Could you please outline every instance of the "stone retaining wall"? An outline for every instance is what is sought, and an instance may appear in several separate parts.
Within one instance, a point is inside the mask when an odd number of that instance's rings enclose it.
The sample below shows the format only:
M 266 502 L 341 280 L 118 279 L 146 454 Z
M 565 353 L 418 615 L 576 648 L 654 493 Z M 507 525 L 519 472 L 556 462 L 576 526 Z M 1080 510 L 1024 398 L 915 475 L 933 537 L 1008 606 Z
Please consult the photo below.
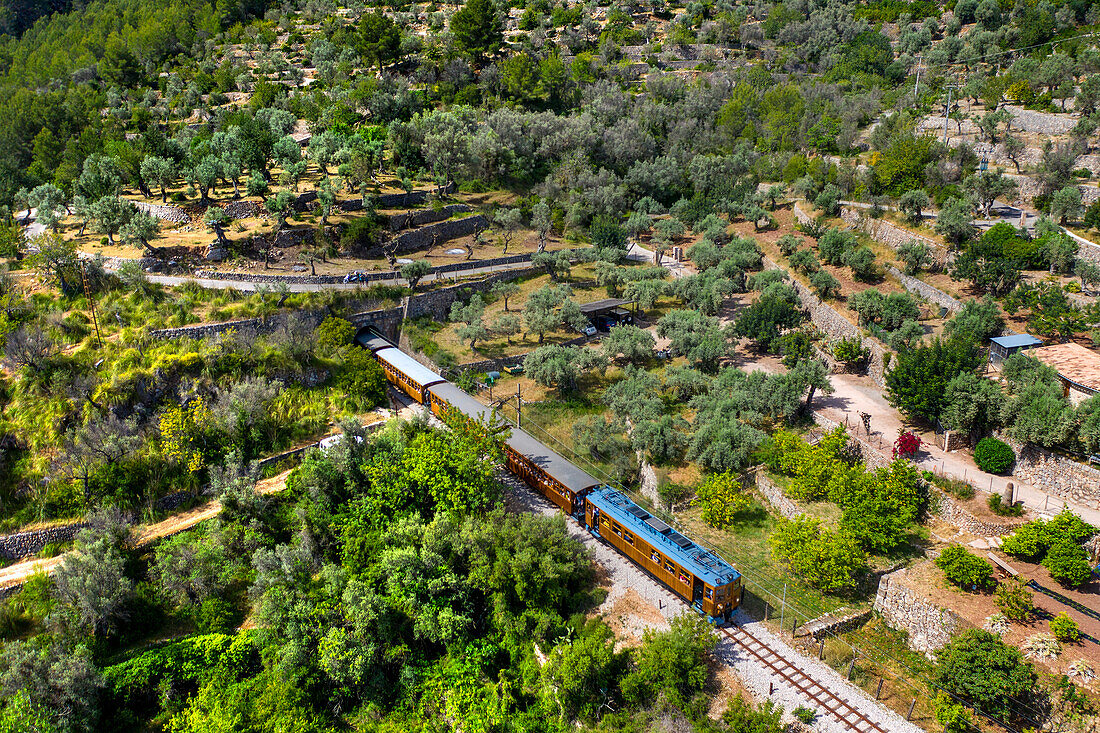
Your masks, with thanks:
M 243 200 L 238 200 L 225 203 L 221 207 L 228 217 L 234 219 L 257 218 L 267 216 L 267 212 L 259 203 Z
M 787 519 L 793 519 L 803 514 L 801 509 L 783 493 L 782 489 L 767 476 L 763 466 L 759 466 L 755 470 L 754 480 L 757 489 L 774 510 Z
M 437 246 L 445 242 L 461 237 L 470 235 L 489 227 L 489 221 L 480 213 L 472 216 L 459 219 L 454 219 L 423 227 L 397 235 L 389 243 L 388 249 L 398 254 L 425 249 L 433 245 Z
M 1020 520 L 1005 524 L 987 522 L 979 519 L 962 507 L 949 496 L 937 487 L 931 487 L 931 497 L 932 501 L 931 512 L 961 530 L 980 537 L 1000 537 L 1013 533 L 1017 527 L 1026 521 Z
M 42 529 L 15 533 L 0 537 L 0 560 L 16 560 L 33 555 L 41 551 L 48 544 L 72 541 L 80 530 L 88 526 L 86 522 L 77 522 Z
M 438 210 L 429 208 L 416 210 L 402 214 L 389 215 L 388 220 L 388 225 L 391 232 L 397 232 L 412 227 L 417 227 L 446 220 L 455 214 L 468 212 L 472 209 L 465 204 L 450 204 Z
M 1091 507 L 1100 505 L 1100 470 L 1034 445 L 1021 446 L 1013 441 L 1005 441 L 1011 444 L 1017 456 L 1012 475 L 1024 483 L 1039 487 L 1048 494 L 1061 498 L 1067 501 Z
M 956 312 L 962 310 L 964 304 L 946 293 L 914 277 L 909 276 L 892 266 L 886 269 L 900 282 L 905 289 L 921 297 L 946 309 L 950 312 Z
M 873 239 L 889 247 L 895 251 L 908 242 L 915 240 L 923 243 L 930 247 L 933 258 L 938 266 L 942 267 L 950 261 L 949 252 L 943 245 L 927 237 L 912 232 L 882 218 L 876 219 L 870 216 L 867 210 L 843 205 L 841 209 L 841 219 L 851 226 L 864 232 Z
M 384 209 L 409 208 L 423 204 L 432 193 L 428 191 L 414 191 L 408 194 L 404 193 L 384 194 L 376 197 L 377 208 Z M 362 199 L 351 199 L 338 202 L 337 207 L 346 212 L 359 211 L 363 209 Z M 443 194 L 449 194 L 457 191 L 457 186 L 452 182 L 442 189 Z M 316 196 L 314 191 L 314 196 L 305 202 L 312 201 Z
M 920 591 L 907 586 L 906 570 L 902 569 L 883 576 L 880 580 L 877 594 L 872 608 L 881 615 L 890 627 L 908 632 L 910 647 L 931 658 L 934 653 L 950 642 L 952 637 L 965 623 L 962 618 L 952 611 L 940 607 L 927 600 Z
M 134 201 L 135 206 L 140 210 L 145 212 L 160 220 L 184 224 L 192 222 L 189 214 L 181 208 L 175 206 L 152 204 L 142 201 Z
M 885 388 L 885 361 L 886 347 L 875 339 L 864 336 L 859 328 L 849 321 L 834 308 L 820 300 L 815 293 L 797 279 L 791 278 L 790 282 L 798 294 L 802 305 L 807 311 L 813 324 L 826 335 L 831 343 L 846 338 L 859 338 L 862 344 L 870 353 L 868 372 L 878 387 Z M 782 269 L 766 256 L 763 261 L 766 269 Z
M 193 275 L 197 278 L 224 281 L 235 281 L 255 283 L 320 284 L 341 284 L 344 279 L 344 275 L 291 275 L 267 273 L 240 272 L 211 270 L 198 270 Z M 465 261 L 438 266 L 431 269 L 428 275 L 437 275 L 491 267 L 529 262 L 532 254 L 519 254 L 487 259 Z M 399 270 L 364 272 L 365 283 L 392 281 L 397 281 L 401 279 Z

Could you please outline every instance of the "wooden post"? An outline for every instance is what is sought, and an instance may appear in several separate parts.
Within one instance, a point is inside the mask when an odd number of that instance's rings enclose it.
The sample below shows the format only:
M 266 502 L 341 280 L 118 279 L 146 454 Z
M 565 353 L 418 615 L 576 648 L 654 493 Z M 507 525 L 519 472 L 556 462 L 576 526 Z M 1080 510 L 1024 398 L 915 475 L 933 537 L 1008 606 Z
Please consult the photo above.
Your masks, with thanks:
M 797 616 L 792 622 L 792 635 L 793 637 L 796 633 L 798 627 L 798 623 Z
M 824 636 L 820 639 L 819 646 L 819 660 L 823 660 L 824 646 L 825 640 Z
M 877 687 L 875 696 L 875 700 L 879 700 L 880 698 L 883 685 L 884 681 L 884 677 L 880 677 L 880 680 Z
M 764 600 L 764 622 L 768 621 L 769 615 L 769 606 L 766 600 Z
M 769 682 L 769 696 L 773 695 L 774 691 L 774 684 L 773 682 Z
M 915 707 L 916 701 L 917 703 L 917 698 L 914 698 L 912 701 L 907 713 L 906 718 L 907 721 L 911 720 L 911 717 Z
M 856 662 L 856 658 L 854 656 L 850 663 L 847 672 L 846 677 L 850 682 L 854 668 Z

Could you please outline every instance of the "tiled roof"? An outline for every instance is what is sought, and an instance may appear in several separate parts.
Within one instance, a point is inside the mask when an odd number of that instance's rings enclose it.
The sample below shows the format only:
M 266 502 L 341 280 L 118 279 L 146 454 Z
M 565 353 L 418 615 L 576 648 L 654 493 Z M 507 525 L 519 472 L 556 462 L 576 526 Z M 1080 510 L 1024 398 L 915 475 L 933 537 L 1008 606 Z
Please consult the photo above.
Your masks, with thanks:
M 1057 370 L 1060 376 L 1069 381 L 1090 390 L 1100 392 L 1100 354 L 1073 342 L 1033 349 L 1027 353 L 1033 357 Z

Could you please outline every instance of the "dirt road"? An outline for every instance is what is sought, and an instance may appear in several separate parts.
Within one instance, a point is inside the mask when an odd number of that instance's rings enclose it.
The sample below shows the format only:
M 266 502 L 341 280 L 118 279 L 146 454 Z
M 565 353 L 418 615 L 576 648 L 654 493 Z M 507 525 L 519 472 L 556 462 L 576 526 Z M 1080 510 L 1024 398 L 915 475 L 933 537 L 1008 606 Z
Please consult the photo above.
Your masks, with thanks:
M 155 541 L 181 532 L 218 515 L 221 510 L 221 501 L 213 500 L 195 508 L 172 516 L 158 523 L 137 528 L 134 535 L 134 546 L 139 548 Z M 46 559 L 28 558 L 0 570 L 0 590 L 22 585 L 27 579 L 39 572 L 50 573 L 62 562 L 68 553 Z M 292 471 L 288 470 L 271 478 L 258 481 L 255 488 L 258 494 L 270 494 L 279 492 L 285 488 L 287 478 Z

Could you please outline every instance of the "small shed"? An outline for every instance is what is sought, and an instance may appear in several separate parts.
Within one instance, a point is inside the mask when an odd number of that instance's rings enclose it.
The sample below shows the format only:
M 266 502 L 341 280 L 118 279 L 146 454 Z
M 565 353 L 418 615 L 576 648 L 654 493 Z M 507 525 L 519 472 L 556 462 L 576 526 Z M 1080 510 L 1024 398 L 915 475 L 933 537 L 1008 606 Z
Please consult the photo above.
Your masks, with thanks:
M 989 355 L 990 363 L 999 364 L 1014 353 L 1041 346 L 1043 342 L 1036 337 L 1026 334 L 1012 334 L 990 338 L 991 345 Z
M 1064 387 L 1066 397 L 1072 404 L 1076 405 L 1100 392 L 1100 354 L 1073 342 L 1033 349 L 1029 355 L 1055 369 Z
M 608 298 L 580 305 L 579 309 L 599 330 L 606 331 L 617 325 L 633 323 L 633 314 L 623 306 L 631 306 L 633 301 L 620 299 Z

